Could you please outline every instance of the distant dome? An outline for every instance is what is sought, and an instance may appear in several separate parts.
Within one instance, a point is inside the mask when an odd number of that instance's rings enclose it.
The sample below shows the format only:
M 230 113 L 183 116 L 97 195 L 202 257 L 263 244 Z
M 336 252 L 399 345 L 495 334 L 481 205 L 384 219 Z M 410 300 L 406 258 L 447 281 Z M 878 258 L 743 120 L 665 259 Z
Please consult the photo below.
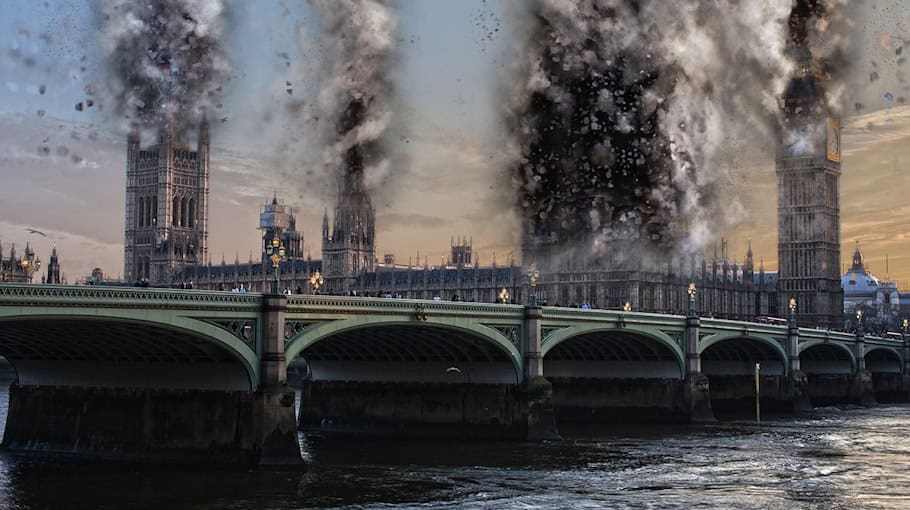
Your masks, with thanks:
M 880 280 L 865 270 L 863 257 L 857 242 L 856 249 L 853 258 L 853 262 L 850 268 L 842 278 L 841 284 L 844 291 L 845 298 L 874 297 L 881 285 Z
M 851 269 L 842 278 L 841 282 L 845 297 L 874 297 L 881 284 L 879 279 L 874 276 L 863 271 L 855 271 Z

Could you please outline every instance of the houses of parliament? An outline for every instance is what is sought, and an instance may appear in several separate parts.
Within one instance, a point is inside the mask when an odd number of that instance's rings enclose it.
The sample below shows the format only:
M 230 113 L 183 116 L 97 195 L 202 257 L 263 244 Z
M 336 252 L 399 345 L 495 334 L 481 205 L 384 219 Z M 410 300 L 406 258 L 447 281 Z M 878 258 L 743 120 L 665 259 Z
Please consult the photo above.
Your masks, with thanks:
M 691 281 L 697 285 L 697 307 L 704 316 L 752 321 L 756 316 L 786 316 L 785 304 L 793 297 L 798 301 L 797 318 L 805 326 L 842 329 L 844 300 L 840 271 L 840 124 L 823 105 L 817 77 L 808 71 L 790 82 L 783 106 L 787 114 L 776 152 L 779 272 L 769 272 L 757 263 L 750 247 L 738 264 L 723 241 L 711 260 L 680 256 L 654 267 L 612 263 L 609 256 L 583 261 L 553 257 L 560 248 L 560 232 L 551 233 L 544 239 L 526 231 L 522 248 L 523 268 L 515 263 L 481 265 L 472 252 L 472 243 L 464 238 L 452 242 L 450 259 L 447 264 L 430 265 L 428 260 L 400 265 L 391 254 L 376 258 L 376 215 L 361 172 L 341 172 L 333 214 L 325 213 L 322 224 L 320 261 L 303 254 L 303 234 L 298 230 L 293 210 L 275 199 L 261 209 L 262 250 L 259 260 L 212 263 L 207 252 L 209 201 L 209 132 L 207 123 L 200 124 L 193 147 L 170 129 L 162 129 L 155 144 L 143 148 L 137 135 L 128 138 L 124 277 L 127 282 L 217 290 L 269 291 L 274 278 L 272 262 L 266 257 L 273 239 L 279 239 L 285 258 L 277 261 L 281 290 L 296 293 L 352 294 L 425 299 L 528 303 L 532 290 L 527 271 L 532 265 L 541 271 L 534 290 L 538 302 L 564 306 L 587 304 L 596 308 L 629 308 L 635 311 L 681 313 L 688 307 L 687 289 Z

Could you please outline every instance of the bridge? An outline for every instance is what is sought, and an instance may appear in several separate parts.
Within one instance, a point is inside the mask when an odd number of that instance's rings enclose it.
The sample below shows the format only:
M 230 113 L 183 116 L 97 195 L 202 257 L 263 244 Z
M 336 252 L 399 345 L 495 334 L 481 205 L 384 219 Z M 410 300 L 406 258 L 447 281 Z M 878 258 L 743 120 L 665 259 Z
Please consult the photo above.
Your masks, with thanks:
M 442 435 L 528 439 L 558 438 L 558 424 L 639 420 L 687 422 L 714 420 L 715 414 L 753 408 L 755 396 L 755 363 L 760 364 L 759 388 L 763 410 L 796 411 L 819 405 L 906 399 L 910 385 L 910 350 L 906 341 L 810 329 L 672 315 L 495 304 L 320 296 L 288 296 L 152 289 L 0 284 L 0 354 L 11 367 L 10 406 L 2 445 L 7 448 L 145 460 L 196 461 L 268 465 L 301 463 L 296 430 L 324 430 L 375 434 Z M 295 412 L 295 392 L 299 392 L 299 417 Z

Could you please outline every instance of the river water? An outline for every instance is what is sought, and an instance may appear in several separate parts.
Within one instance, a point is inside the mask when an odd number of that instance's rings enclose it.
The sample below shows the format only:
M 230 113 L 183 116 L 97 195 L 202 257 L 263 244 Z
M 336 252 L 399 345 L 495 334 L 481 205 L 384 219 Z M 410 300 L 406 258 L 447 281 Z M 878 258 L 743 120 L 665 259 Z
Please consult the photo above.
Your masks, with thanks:
M 631 430 L 599 430 L 597 435 L 576 432 L 562 442 L 545 444 L 385 440 L 300 436 L 309 467 L 308 473 L 264 472 L 210 468 L 166 468 L 0 453 L 0 510 L 145 508 L 152 509 L 279 509 L 314 508 L 400 509 L 669 508 L 806 509 L 910 508 L 910 404 L 862 409 L 823 409 L 802 418 L 767 421 L 759 428 L 741 421 L 709 426 L 637 427 Z M 5 419 L 6 395 L 0 393 L 0 423 Z

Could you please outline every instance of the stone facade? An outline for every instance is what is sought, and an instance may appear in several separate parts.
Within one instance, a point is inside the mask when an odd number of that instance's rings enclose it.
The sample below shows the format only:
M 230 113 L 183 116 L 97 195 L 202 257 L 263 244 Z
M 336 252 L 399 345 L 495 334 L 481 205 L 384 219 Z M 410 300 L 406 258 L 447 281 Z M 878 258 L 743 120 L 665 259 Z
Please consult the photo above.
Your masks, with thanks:
M 210 147 L 209 125 L 204 119 L 199 127 L 195 151 L 181 141 L 172 125 L 163 126 L 159 132 L 157 145 L 141 148 L 139 133 L 132 133 L 128 138 L 127 161 L 124 278 L 127 283 L 146 281 L 156 284 L 169 284 L 176 281 L 175 273 L 183 268 L 207 263 L 207 247 L 209 199 Z
M 30 272 L 29 267 L 37 268 L 34 263 L 40 264 L 40 259 L 36 258 L 35 254 L 27 242 L 24 256 L 18 257 L 14 244 L 11 248 L 8 257 L 4 258 L 2 244 L 0 244 L 0 282 L 19 283 L 30 283 L 34 275 L 34 271 Z

